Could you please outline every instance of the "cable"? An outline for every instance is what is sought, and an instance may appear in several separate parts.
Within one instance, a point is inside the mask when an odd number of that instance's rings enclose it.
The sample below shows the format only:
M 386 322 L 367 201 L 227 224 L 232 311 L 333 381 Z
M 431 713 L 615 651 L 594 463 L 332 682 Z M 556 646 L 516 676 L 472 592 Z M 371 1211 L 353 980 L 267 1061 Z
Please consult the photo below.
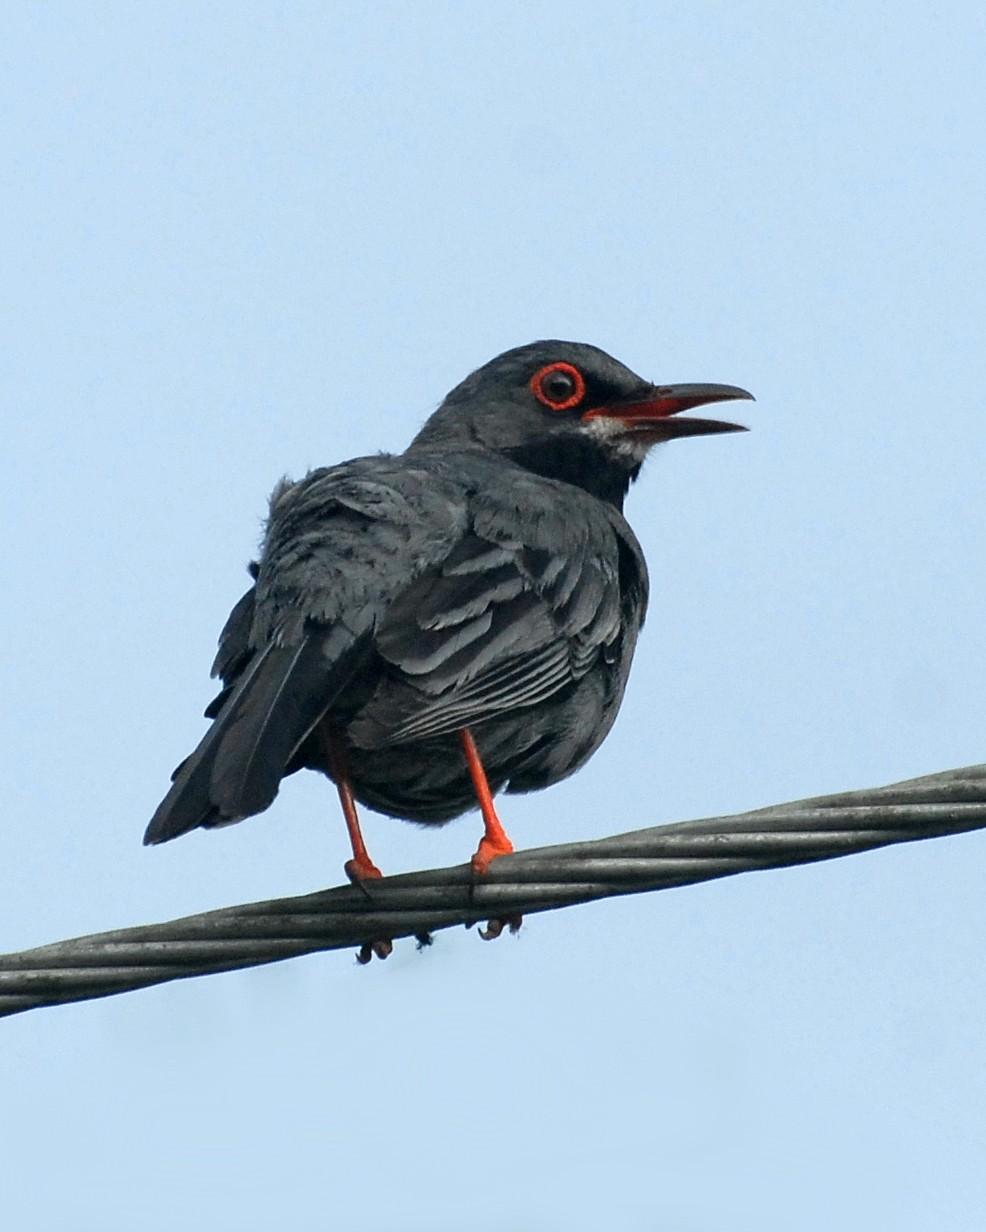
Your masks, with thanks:
M 986 765 L 975 765 L 879 788 L 814 798 L 740 814 L 650 828 L 598 840 L 534 849 L 496 859 L 482 882 L 474 882 L 469 865 L 384 878 L 364 887 L 345 886 L 304 896 L 236 906 L 171 921 L 82 937 L 0 957 L 0 1017 L 39 1007 L 107 996 L 172 980 L 250 967 L 324 950 L 359 946 L 363 962 L 387 939 L 415 936 L 426 944 L 432 932 L 493 917 L 493 934 L 518 917 L 612 896 L 677 887 L 739 873 L 809 863 L 893 844 L 986 829 Z

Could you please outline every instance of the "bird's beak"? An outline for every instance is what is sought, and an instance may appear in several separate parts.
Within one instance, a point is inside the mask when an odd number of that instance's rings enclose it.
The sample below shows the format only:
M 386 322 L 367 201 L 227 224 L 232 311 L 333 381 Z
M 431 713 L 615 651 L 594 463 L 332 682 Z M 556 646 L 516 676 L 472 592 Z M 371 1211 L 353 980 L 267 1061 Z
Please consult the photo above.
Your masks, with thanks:
M 736 400 L 753 400 L 753 395 L 738 387 L 715 384 L 681 384 L 666 386 L 651 386 L 643 399 L 616 403 L 591 409 L 582 416 L 583 420 L 604 419 L 618 423 L 628 432 L 646 437 L 654 442 L 686 436 L 695 436 L 748 430 L 743 426 L 729 422 L 698 418 L 672 419 L 681 412 L 712 403 Z

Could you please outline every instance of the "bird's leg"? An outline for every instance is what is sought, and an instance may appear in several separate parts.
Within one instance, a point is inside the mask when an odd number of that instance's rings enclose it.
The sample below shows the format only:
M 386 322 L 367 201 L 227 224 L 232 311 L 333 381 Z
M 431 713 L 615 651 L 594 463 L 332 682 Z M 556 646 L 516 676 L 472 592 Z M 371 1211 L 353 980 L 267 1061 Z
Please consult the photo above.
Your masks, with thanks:
M 324 723 L 319 730 L 323 748 L 333 780 L 336 786 L 354 857 L 345 863 L 344 870 L 351 882 L 358 885 L 361 881 L 382 878 L 382 872 L 371 860 L 362 837 L 356 805 L 349 777 L 347 761 L 341 739 Z
M 473 736 L 466 727 L 459 732 L 473 786 L 483 815 L 485 831 L 471 862 L 474 873 L 479 876 L 485 875 L 492 860 L 499 856 L 512 853 L 514 848 L 496 812 L 485 772 Z
M 514 848 L 496 812 L 486 775 L 473 737 L 469 729 L 461 729 L 460 736 L 470 775 L 484 820 L 484 835 L 471 861 L 474 876 L 484 876 L 487 872 L 491 861 L 499 856 L 512 853 Z M 496 939 L 506 926 L 515 934 L 522 925 L 523 917 L 518 914 L 498 919 L 492 919 L 480 933 L 484 940 Z
M 344 866 L 344 871 L 352 883 L 363 888 L 363 881 L 382 878 L 382 873 L 370 858 L 361 833 L 356 805 L 349 777 L 347 760 L 341 737 L 326 723 L 318 729 L 321 747 L 337 790 L 349 835 L 353 856 Z M 357 954 L 357 963 L 367 965 L 375 955 L 381 960 L 387 959 L 393 949 L 392 939 L 382 938 L 363 944 Z

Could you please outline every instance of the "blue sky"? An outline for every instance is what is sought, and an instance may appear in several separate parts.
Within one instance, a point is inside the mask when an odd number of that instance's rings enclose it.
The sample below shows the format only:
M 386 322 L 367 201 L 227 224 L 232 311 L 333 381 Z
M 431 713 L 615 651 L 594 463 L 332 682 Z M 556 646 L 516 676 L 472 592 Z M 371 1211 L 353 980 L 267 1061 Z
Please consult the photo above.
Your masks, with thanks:
M 270 812 L 236 828 L 145 851 L 139 838 L 175 764 L 200 736 L 215 636 L 243 587 L 270 489 L 279 475 L 406 443 L 443 394 L 472 368 L 511 345 L 550 336 L 594 342 L 656 381 L 727 381 L 755 391 L 748 436 L 674 443 L 651 460 L 627 507 L 651 564 L 653 600 L 624 709 L 607 745 L 574 780 L 503 807 L 517 844 L 539 845 L 905 778 L 985 758 L 983 324 L 986 315 L 984 10 L 973 4 L 569 3 L 561 4 L 14 4 L 0 16 L 0 83 L 4 592 L 1 666 L 4 950 L 335 884 L 347 850 L 331 789 L 313 774 L 290 780 Z M 11 1019 L 0 1024 L 4 1203 L 11 1225 L 27 1230 L 267 1229 L 276 1222 L 376 1229 L 670 1229 L 982 1228 L 986 1091 L 984 836 L 975 835 L 532 918 L 519 938 L 488 945 L 462 930 L 363 970 L 341 953 Z M 389 872 L 459 862 L 476 846 L 475 816 L 434 834 L 369 816 L 372 855 Z

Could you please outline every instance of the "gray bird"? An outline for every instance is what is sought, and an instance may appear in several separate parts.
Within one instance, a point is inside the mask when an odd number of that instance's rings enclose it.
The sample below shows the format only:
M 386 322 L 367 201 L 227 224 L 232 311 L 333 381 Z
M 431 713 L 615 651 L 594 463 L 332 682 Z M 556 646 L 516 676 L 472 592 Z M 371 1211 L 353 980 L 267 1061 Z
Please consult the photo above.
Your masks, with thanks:
M 361 838 L 355 801 L 392 816 L 428 824 L 442 824 L 479 804 L 486 828 L 472 864 L 481 876 L 492 859 L 513 849 L 491 802 L 497 791 L 526 792 L 548 787 L 581 767 L 605 739 L 619 710 L 647 603 L 648 575 L 639 543 L 621 511 L 625 496 L 651 446 L 668 439 L 741 430 L 740 425 L 676 415 L 703 404 L 752 397 L 742 389 L 721 384 L 655 386 L 594 346 L 544 340 L 505 352 L 470 375 L 448 395 L 403 454 L 358 458 L 275 487 L 255 582 L 234 608 L 221 635 L 213 672 L 224 688 L 205 713 L 213 722 L 194 752 L 180 765 L 145 834 L 145 843 L 164 842 L 195 828 L 220 826 L 262 812 L 274 801 L 282 777 L 304 766 L 327 774 L 338 790 L 354 853 L 345 870 L 354 882 L 380 876 Z

